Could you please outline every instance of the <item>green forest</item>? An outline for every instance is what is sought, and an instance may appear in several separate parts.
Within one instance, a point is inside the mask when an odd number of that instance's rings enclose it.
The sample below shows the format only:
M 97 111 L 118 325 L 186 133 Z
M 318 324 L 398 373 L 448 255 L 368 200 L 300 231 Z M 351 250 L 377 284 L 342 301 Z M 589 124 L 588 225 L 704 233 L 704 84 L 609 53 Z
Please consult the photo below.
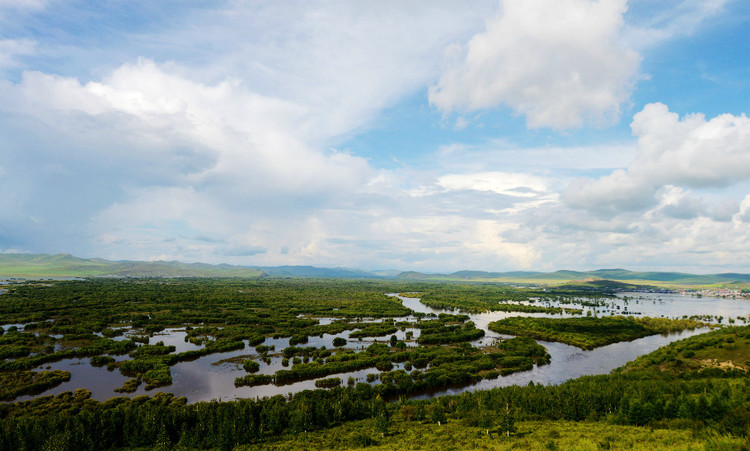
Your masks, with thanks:
M 463 386 L 550 364 L 549 352 L 534 340 L 561 341 L 586 349 L 654 334 L 703 326 L 698 321 L 620 317 L 536 317 L 513 317 L 490 324 L 489 330 L 516 336 L 477 346 L 485 333 L 464 314 L 416 314 L 388 293 L 413 293 L 467 312 L 492 310 L 494 305 L 538 301 L 539 291 L 497 285 L 400 281 L 271 278 L 267 279 L 105 279 L 17 282 L 0 296 L 0 317 L 5 325 L 0 336 L 0 403 L 0 449 L 288 449 L 417 448 L 440 447 L 504 449 L 739 449 L 750 444 L 750 327 L 727 326 L 669 344 L 606 375 L 580 377 L 558 385 L 533 384 L 430 397 L 436 390 Z M 253 346 L 253 354 L 235 359 L 246 374 L 234 380 L 236 386 L 282 385 L 308 380 L 318 388 L 289 395 L 196 403 L 169 393 L 174 364 L 232 351 L 248 351 Z M 112 399 L 96 400 L 85 386 L 51 396 L 43 392 L 70 379 L 71 373 L 48 368 L 50 363 L 78 357 L 129 378 Z M 161 330 L 184 327 L 186 341 L 202 347 L 182 353 L 158 340 Z M 611 295 L 566 290 L 558 293 L 546 291 L 544 297 L 595 304 Z M 309 337 L 349 333 L 331 347 L 306 345 Z M 339 375 L 355 370 L 369 370 L 368 383 Z M 267 374 L 258 372 L 262 363 L 277 359 L 283 367 Z M 277 348 L 263 344 L 266 338 L 289 338 L 289 347 Z M 124 396 L 142 385 L 153 392 L 144 396 Z M 19 402 L 18 396 L 39 395 Z

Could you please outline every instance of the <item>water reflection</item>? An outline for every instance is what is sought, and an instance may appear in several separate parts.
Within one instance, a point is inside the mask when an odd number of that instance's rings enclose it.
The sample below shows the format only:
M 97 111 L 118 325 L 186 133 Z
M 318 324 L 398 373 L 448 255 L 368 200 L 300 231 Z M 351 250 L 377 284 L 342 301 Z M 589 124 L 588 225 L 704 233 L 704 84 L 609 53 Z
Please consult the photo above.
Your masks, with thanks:
M 707 332 L 709 328 L 690 330 L 664 335 L 656 335 L 642 338 L 629 342 L 614 343 L 606 346 L 587 351 L 563 343 L 539 341 L 537 342 L 546 347 L 551 357 L 551 364 L 542 366 L 535 366 L 531 371 L 515 373 L 492 380 L 483 380 L 473 385 L 456 389 L 449 389 L 418 397 L 423 398 L 459 393 L 465 391 L 471 391 L 516 385 L 526 385 L 530 382 L 545 384 L 558 384 L 585 375 L 593 375 L 606 374 L 617 368 L 622 366 L 640 356 L 651 352 L 674 341 Z

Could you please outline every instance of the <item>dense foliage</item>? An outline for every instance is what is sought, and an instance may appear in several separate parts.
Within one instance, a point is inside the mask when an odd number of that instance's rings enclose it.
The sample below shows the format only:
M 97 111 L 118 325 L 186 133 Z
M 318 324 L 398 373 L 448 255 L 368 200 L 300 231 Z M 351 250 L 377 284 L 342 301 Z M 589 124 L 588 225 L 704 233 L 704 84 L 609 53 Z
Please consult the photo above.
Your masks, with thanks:
M 601 291 L 593 291 L 579 287 L 560 287 L 553 289 L 521 289 L 509 286 L 500 286 L 493 284 L 483 284 L 479 283 L 463 284 L 427 285 L 425 290 L 419 293 L 422 302 L 429 307 L 445 309 L 458 309 L 465 312 L 478 313 L 489 311 L 506 311 L 532 313 L 562 313 L 562 309 L 558 307 L 528 304 L 535 303 L 579 304 L 586 305 L 587 300 L 591 306 L 591 300 L 604 299 L 612 296 Z M 572 311 L 570 313 L 581 313 Z

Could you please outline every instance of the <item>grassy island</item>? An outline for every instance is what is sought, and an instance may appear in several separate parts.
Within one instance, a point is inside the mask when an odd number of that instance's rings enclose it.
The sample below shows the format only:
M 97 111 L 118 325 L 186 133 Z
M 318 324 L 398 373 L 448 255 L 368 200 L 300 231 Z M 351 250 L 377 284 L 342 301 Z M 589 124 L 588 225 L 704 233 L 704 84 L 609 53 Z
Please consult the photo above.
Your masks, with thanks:
M 646 336 L 702 327 L 708 325 L 699 321 L 687 319 L 644 318 L 616 316 L 609 317 L 555 318 L 545 318 L 513 317 L 493 322 L 488 325 L 489 329 L 498 333 L 528 337 L 540 340 L 561 342 L 588 350 L 609 344 L 624 341 L 629 341 Z

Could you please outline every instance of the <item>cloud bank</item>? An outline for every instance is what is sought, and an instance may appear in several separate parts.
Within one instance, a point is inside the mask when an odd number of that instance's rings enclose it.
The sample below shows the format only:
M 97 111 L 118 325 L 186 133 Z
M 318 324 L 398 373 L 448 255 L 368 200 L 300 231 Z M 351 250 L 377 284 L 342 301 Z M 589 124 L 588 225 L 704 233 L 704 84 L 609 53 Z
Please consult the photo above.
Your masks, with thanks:
M 0 251 L 63 252 L 116 259 L 172 259 L 254 265 L 304 264 L 439 271 L 583 268 L 620 266 L 681 269 L 744 267 L 749 264 L 750 176 L 748 117 L 740 113 L 706 116 L 673 111 L 656 97 L 634 106 L 646 76 L 639 69 L 659 42 L 681 39 L 674 24 L 684 23 L 698 31 L 706 18 L 720 16 L 729 3 L 680 1 L 677 16 L 659 6 L 663 19 L 634 21 L 633 17 L 660 17 L 622 0 L 491 0 L 472 3 L 443 1 L 427 5 L 398 2 L 226 2 L 216 6 L 173 8 L 174 4 L 150 4 L 152 16 L 130 19 L 109 2 L 83 14 L 69 2 L 0 2 L 0 86 Z M 366 157 L 356 145 L 358 136 L 374 136 L 385 144 L 375 151 L 381 159 Z M 412 133 L 425 139 L 420 151 L 410 147 Z M 643 45 L 645 35 L 659 36 L 655 45 Z
M 611 212 L 644 210 L 658 203 L 658 193 L 667 186 L 699 189 L 708 188 L 723 188 L 750 179 L 750 121 L 745 115 L 737 116 L 726 114 L 708 120 L 701 114 L 693 114 L 680 119 L 678 115 L 669 111 L 666 105 L 656 103 L 646 105 L 643 110 L 635 115 L 631 126 L 634 134 L 638 139 L 638 155 L 628 167 L 596 180 L 586 179 L 576 179 L 562 194 L 562 199 L 571 206 Z

